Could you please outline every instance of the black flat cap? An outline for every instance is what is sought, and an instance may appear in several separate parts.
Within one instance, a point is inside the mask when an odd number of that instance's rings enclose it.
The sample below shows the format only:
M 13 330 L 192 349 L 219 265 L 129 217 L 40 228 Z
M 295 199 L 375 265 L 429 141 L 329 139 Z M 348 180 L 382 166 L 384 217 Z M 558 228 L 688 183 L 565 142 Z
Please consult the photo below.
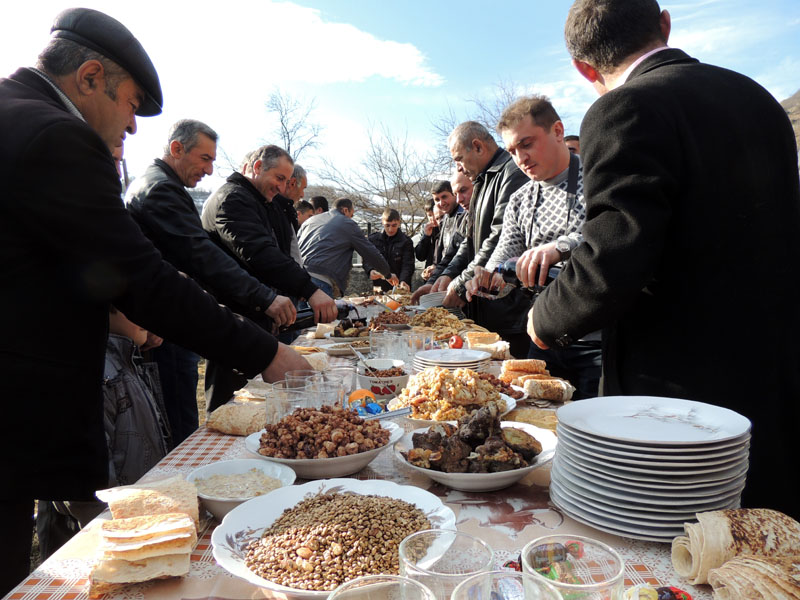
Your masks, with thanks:
M 140 116 L 152 116 L 162 113 L 163 98 L 158 75 L 154 66 L 141 44 L 125 26 L 111 17 L 96 10 L 84 8 L 71 8 L 63 11 L 57 16 L 51 29 L 52 36 L 71 40 L 95 51 L 118 64 L 128 72 L 144 91 L 145 99 L 136 114 Z

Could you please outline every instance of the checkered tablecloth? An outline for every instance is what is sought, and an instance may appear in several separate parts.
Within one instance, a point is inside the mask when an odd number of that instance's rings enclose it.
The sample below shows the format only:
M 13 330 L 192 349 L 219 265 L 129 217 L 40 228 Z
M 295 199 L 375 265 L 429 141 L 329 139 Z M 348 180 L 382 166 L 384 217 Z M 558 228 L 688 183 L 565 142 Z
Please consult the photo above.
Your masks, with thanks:
M 711 600 L 709 586 L 689 586 L 672 571 L 669 545 L 627 539 L 604 533 L 577 522 L 565 515 L 550 503 L 548 494 L 549 466 L 535 471 L 513 487 L 493 492 L 473 493 L 456 491 L 435 483 L 396 461 L 388 449 L 354 477 L 362 479 L 380 478 L 423 488 L 441 498 L 456 514 L 458 528 L 484 539 L 495 551 L 498 567 L 517 557 L 522 547 L 530 540 L 552 533 L 576 534 L 598 539 L 616 548 L 626 561 L 626 585 L 649 583 L 655 585 L 673 585 L 689 592 L 695 600 Z M 191 570 L 187 577 L 154 581 L 129 586 L 112 597 L 125 600 L 234 599 L 272 597 L 268 590 L 261 590 L 229 574 L 216 564 L 212 556 L 210 536 L 217 523 L 209 518 L 203 523 L 198 544 L 191 557 Z M 84 600 L 87 596 L 87 579 L 98 544 L 96 519 L 41 566 L 6 597 L 11 600 Z M 157 479 L 177 473 L 188 473 L 201 465 L 250 455 L 244 446 L 244 438 L 220 434 L 201 428 L 167 456 L 142 479 Z M 97 518 L 110 518 L 107 513 Z

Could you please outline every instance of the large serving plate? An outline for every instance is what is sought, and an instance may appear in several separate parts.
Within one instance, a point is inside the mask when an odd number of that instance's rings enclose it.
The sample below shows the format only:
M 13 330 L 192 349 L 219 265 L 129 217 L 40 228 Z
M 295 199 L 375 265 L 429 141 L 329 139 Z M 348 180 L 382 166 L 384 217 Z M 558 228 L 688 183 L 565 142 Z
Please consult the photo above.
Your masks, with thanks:
M 444 529 L 455 529 L 455 514 L 434 495 L 414 486 L 405 486 L 382 480 L 327 479 L 279 489 L 248 501 L 229 512 L 212 534 L 213 556 L 219 565 L 233 575 L 241 578 L 254 585 L 285 594 L 291 597 L 321 600 L 329 596 L 329 591 L 310 591 L 287 587 L 258 576 L 245 565 L 246 549 L 251 542 L 259 539 L 264 531 L 286 510 L 292 508 L 305 499 L 321 493 L 341 493 L 350 492 L 362 495 L 375 495 L 402 500 L 413 504 L 423 512 L 431 523 L 431 528 Z
M 318 346 L 318 347 L 331 356 L 354 356 L 352 351 L 353 349 L 360 353 L 365 354 L 370 352 L 370 347 L 368 346 L 359 348 L 359 347 L 354 348 L 350 346 L 346 348 L 339 347 L 344 344 L 348 344 L 348 342 L 337 342 L 339 343 L 326 344 Z
M 433 366 L 439 365 L 444 366 L 449 366 L 454 364 L 473 363 L 477 361 L 490 360 L 491 354 L 483 351 L 467 349 L 435 349 L 419 351 L 414 357 L 421 362 Z
M 356 336 L 352 337 L 334 336 L 332 332 L 325 333 L 323 337 L 331 342 L 351 342 L 363 339 L 369 340 L 369 336 Z
M 393 446 L 403 436 L 403 429 L 393 422 L 383 422 L 382 427 L 390 431 L 390 438 L 386 445 L 372 450 L 342 457 L 318 459 L 289 459 L 270 457 L 259 454 L 260 438 L 265 430 L 257 432 L 246 437 L 245 442 L 246 449 L 257 457 L 291 467 L 300 478 L 309 479 L 317 479 L 335 477 L 340 477 L 358 472 L 369 464 L 382 451 Z
M 646 396 L 609 396 L 572 403 L 559 408 L 557 414 L 559 422 L 574 429 L 607 439 L 628 442 L 645 442 L 652 446 L 665 445 L 679 446 L 684 445 L 712 444 L 746 435 L 750 430 L 751 425 L 748 419 L 729 409 L 704 403 L 681 399 Z
M 413 448 L 412 438 L 413 434 L 427 431 L 427 427 L 417 429 L 411 433 L 407 433 L 395 444 L 394 451 L 395 458 L 402 464 L 415 471 L 426 476 L 435 481 L 456 490 L 465 491 L 490 491 L 502 489 L 515 483 L 523 478 L 532 471 L 543 466 L 553 459 L 557 442 L 557 438 L 553 432 L 526 423 L 506 421 L 501 422 L 501 428 L 511 427 L 525 431 L 537 439 L 542 445 L 542 451 L 528 467 L 496 473 L 447 473 L 419 467 L 409 464 L 402 454 Z
M 432 425 L 443 421 L 430 420 L 413 418 L 407 415 L 404 417 L 407 422 L 418 427 L 424 427 Z M 499 393 L 500 397 L 506 402 L 506 409 L 500 413 L 500 417 L 504 416 L 516 408 L 517 402 L 515 399 L 505 394 Z M 393 398 L 387 405 L 387 410 L 395 410 L 399 408 L 399 398 Z M 456 423 L 456 421 L 446 421 L 452 423 Z

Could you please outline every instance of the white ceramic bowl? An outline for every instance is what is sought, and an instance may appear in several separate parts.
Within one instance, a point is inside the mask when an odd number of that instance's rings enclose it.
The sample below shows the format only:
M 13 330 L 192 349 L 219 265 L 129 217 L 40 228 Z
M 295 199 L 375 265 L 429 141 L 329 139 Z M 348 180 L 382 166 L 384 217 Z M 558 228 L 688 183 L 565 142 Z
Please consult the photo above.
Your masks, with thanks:
M 248 568 L 245 563 L 246 549 L 251 542 L 260 538 L 264 530 L 273 524 L 280 515 L 311 495 L 322 493 L 354 493 L 364 495 L 370 494 L 403 500 L 414 505 L 422 511 L 431 523 L 431 528 L 444 529 L 455 529 L 456 518 L 452 510 L 438 497 L 416 486 L 398 484 L 382 480 L 361 480 L 349 479 L 325 479 L 276 490 L 267 495 L 253 499 L 230 512 L 212 534 L 213 555 L 219 565 L 230 573 L 256 586 L 272 590 L 289 598 L 301 598 L 307 600 L 325 600 L 331 593 L 327 591 L 311 591 L 287 587 L 260 577 Z M 323 463 L 334 459 L 320 459 Z
M 406 452 L 413 448 L 412 437 L 413 433 L 428 431 L 426 427 L 406 434 L 401 438 L 395 446 L 395 458 L 407 467 L 453 489 L 464 491 L 490 491 L 502 489 L 519 481 L 532 471 L 541 467 L 553 459 L 557 442 L 557 438 L 553 432 L 526 423 L 509 421 L 501 421 L 501 428 L 512 427 L 520 429 L 536 438 L 542 445 L 542 451 L 528 467 L 495 473 L 448 473 L 420 467 L 409 464 L 401 452 Z
M 381 421 L 382 427 L 390 432 L 390 438 L 386 445 L 372 450 L 342 457 L 315 459 L 289 459 L 269 457 L 258 454 L 258 450 L 260 446 L 260 438 L 264 430 L 250 435 L 245 440 L 246 449 L 263 460 L 291 467 L 298 476 L 305 479 L 319 479 L 335 477 L 341 477 L 355 473 L 367 466 L 383 450 L 391 447 L 402 437 L 404 430 L 393 422 Z
M 278 479 L 283 486 L 289 486 L 293 484 L 296 478 L 296 473 L 291 467 L 276 463 L 271 463 L 256 459 L 249 458 L 215 462 L 198 468 L 188 475 L 187 479 L 192 482 L 198 479 L 202 479 L 215 475 L 228 475 L 244 473 L 255 468 L 263 472 L 266 476 Z M 241 498 L 225 498 L 210 496 L 198 491 L 201 503 L 217 520 L 221 521 L 228 512 L 245 501 L 250 500 L 253 496 Z
M 377 400 L 385 401 L 395 397 L 407 384 L 409 377 L 404 361 L 391 359 L 366 359 L 364 362 L 371 368 L 378 370 L 383 370 L 395 367 L 402 367 L 407 375 L 396 377 L 375 377 L 370 375 L 366 375 L 364 367 L 359 362 L 357 368 L 357 380 L 359 387 L 370 390 L 375 396 Z

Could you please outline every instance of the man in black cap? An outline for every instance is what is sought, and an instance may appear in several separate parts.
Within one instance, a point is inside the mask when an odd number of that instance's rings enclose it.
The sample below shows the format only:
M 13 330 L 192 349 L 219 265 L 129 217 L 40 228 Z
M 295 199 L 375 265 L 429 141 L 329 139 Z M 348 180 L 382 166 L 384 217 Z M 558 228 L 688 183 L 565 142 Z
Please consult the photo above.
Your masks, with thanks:
M 7 525 L 0 549 L 0 597 L 28 574 L 34 499 L 87 500 L 108 483 L 108 459 L 104 435 L 101 387 L 110 303 L 146 329 L 251 376 L 261 373 L 266 381 L 280 380 L 288 369 L 309 368 L 308 362 L 256 325 L 222 307 L 191 280 L 164 262 L 120 202 L 120 185 L 110 150 L 121 145 L 127 133 L 136 133 L 136 116 L 159 114 L 163 102 L 157 72 L 139 43 L 124 26 L 98 11 L 71 8 L 56 17 L 51 41 L 40 55 L 35 69 L 23 68 L 0 82 L 0 178 L 4 183 L 0 197 L 0 274 L 4 287 L 0 299 L 0 397 L 5 400 L 5 417 L 11 425 L 0 439 L 0 478 L 6 486 L 0 508 Z

